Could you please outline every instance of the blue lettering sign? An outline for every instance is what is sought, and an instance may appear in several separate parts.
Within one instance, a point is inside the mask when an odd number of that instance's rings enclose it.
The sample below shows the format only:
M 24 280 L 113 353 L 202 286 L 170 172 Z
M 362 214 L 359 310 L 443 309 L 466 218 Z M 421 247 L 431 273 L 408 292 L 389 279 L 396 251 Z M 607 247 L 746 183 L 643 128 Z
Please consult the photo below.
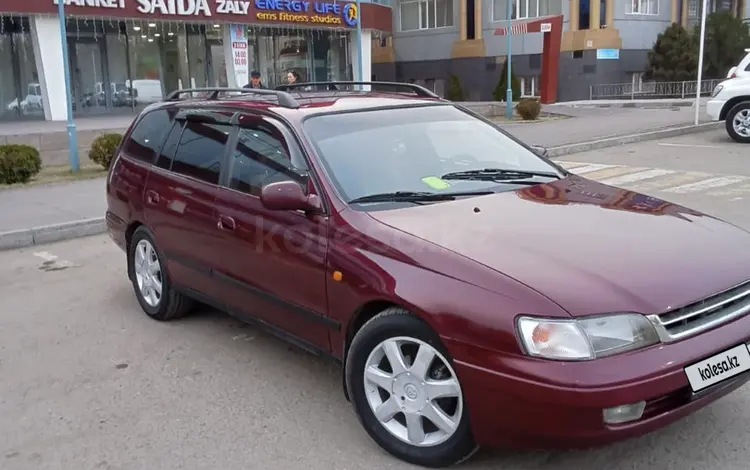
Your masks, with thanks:
M 256 9 L 260 10 L 287 11 L 297 13 L 309 12 L 311 2 L 298 0 L 255 0 L 255 5 Z
M 264 11 L 287 11 L 299 13 L 310 13 L 311 10 L 320 15 L 335 15 L 340 16 L 342 13 L 342 4 L 334 2 L 313 2 L 301 0 L 255 0 L 254 2 L 256 9 Z

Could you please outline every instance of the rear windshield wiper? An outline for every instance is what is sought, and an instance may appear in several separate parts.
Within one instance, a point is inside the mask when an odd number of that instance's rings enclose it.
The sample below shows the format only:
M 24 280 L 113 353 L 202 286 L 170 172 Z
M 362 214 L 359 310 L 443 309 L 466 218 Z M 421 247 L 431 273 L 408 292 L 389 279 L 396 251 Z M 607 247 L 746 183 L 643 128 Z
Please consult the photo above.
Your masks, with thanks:
M 472 180 L 495 181 L 502 181 L 531 178 L 539 176 L 560 179 L 559 174 L 552 172 L 515 170 L 495 168 L 484 168 L 486 169 L 460 171 L 448 173 L 439 178 L 446 180 Z M 538 184 L 533 182 L 519 182 L 513 181 L 514 183 L 525 184 Z
M 417 203 L 421 202 L 440 201 L 454 200 L 458 197 L 465 196 L 475 196 L 493 194 L 495 192 L 491 191 L 451 192 L 441 193 L 404 191 L 396 191 L 398 192 L 380 193 L 359 197 L 349 201 L 350 204 L 355 203 L 397 202 L 412 202 Z

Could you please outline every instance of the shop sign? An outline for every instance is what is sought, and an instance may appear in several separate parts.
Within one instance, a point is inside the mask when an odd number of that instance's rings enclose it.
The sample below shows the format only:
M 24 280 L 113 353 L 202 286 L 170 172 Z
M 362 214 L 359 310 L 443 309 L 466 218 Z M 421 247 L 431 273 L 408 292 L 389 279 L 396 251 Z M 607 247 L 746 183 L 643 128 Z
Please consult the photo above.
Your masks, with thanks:
M 288 23 L 301 23 L 335 25 L 356 26 L 359 19 L 359 13 L 355 4 L 351 3 L 321 2 L 314 2 L 302 0 L 254 0 L 254 5 L 257 10 L 256 19 L 263 21 L 278 21 Z
M 215 6 L 214 12 L 218 14 L 239 15 L 247 15 L 251 5 L 251 0 L 127 0 L 129 2 L 134 1 L 138 12 L 147 15 L 157 14 L 181 16 L 212 16 L 211 4 Z M 62 0 L 65 6 L 126 9 L 126 0 Z M 56 6 L 60 0 L 52 0 Z
M 334 1 L 278 0 L 51 0 L 55 6 L 61 1 L 67 6 L 128 10 L 134 3 L 137 12 L 144 15 L 183 16 L 196 16 L 211 17 L 215 14 L 220 15 L 248 15 L 254 3 L 257 20 L 290 23 L 303 23 L 333 26 L 337 25 L 355 27 L 359 21 L 359 12 L 355 3 L 339 3 Z
M 66 6 L 94 7 L 101 8 L 110 8 L 125 9 L 125 0 L 64 0 L 63 3 Z M 58 0 L 53 0 L 53 5 L 57 5 L 61 2 Z
M 230 30 L 230 36 L 236 84 L 239 88 L 248 83 L 248 42 L 245 25 L 233 24 L 229 26 Z

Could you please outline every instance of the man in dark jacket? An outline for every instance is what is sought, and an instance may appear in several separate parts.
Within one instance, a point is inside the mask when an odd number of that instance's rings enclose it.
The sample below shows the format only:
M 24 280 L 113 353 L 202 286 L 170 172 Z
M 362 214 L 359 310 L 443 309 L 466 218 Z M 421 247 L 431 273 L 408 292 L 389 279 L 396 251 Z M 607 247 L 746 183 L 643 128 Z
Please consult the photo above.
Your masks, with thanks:
M 252 71 L 250 75 L 251 79 L 249 83 L 243 87 L 246 88 L 266 89 L 266 87 L 262 84 L 261 80 L 261 76 L 259 72 L 257 71 Z

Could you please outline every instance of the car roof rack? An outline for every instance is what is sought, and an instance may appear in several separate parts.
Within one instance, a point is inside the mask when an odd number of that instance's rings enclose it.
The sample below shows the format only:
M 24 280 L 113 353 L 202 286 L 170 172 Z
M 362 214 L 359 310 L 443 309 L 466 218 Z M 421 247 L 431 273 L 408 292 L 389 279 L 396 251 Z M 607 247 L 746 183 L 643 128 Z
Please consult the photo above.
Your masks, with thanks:
M 278 100 L 279 105 L 286 108 L 296 109 L 301 106 L 292 95 L 284 91 L 278 90 L 242 88 L 212 87 L 210 88 L 192 88 L 175 90 L 166 97 L 165 101 L 179 101 L 182 94 L 191 93 L 208 93 L 208 96 L 200 98 L 208 100 L 217 100 L 221 93 L 233 93 L 252 94 L 266 96 L 275 96 Z
M 414 92 L 417 96 L 425 98 L 436 98 L 441 99 L 441 97 L 428 89 L 419 85 L 408 83 L 377 81 L 321 81 L 319 82 L 305 82 L 281 85 L 276 87 L 276 90 L 283 91 L 287 91 L 291 89 L 320 86 L 343 85 L 367 85 L 375 87 L 395 88 L 395 91 L 406 89 Z M 328 91 L 333 91 L 329 89 Z

